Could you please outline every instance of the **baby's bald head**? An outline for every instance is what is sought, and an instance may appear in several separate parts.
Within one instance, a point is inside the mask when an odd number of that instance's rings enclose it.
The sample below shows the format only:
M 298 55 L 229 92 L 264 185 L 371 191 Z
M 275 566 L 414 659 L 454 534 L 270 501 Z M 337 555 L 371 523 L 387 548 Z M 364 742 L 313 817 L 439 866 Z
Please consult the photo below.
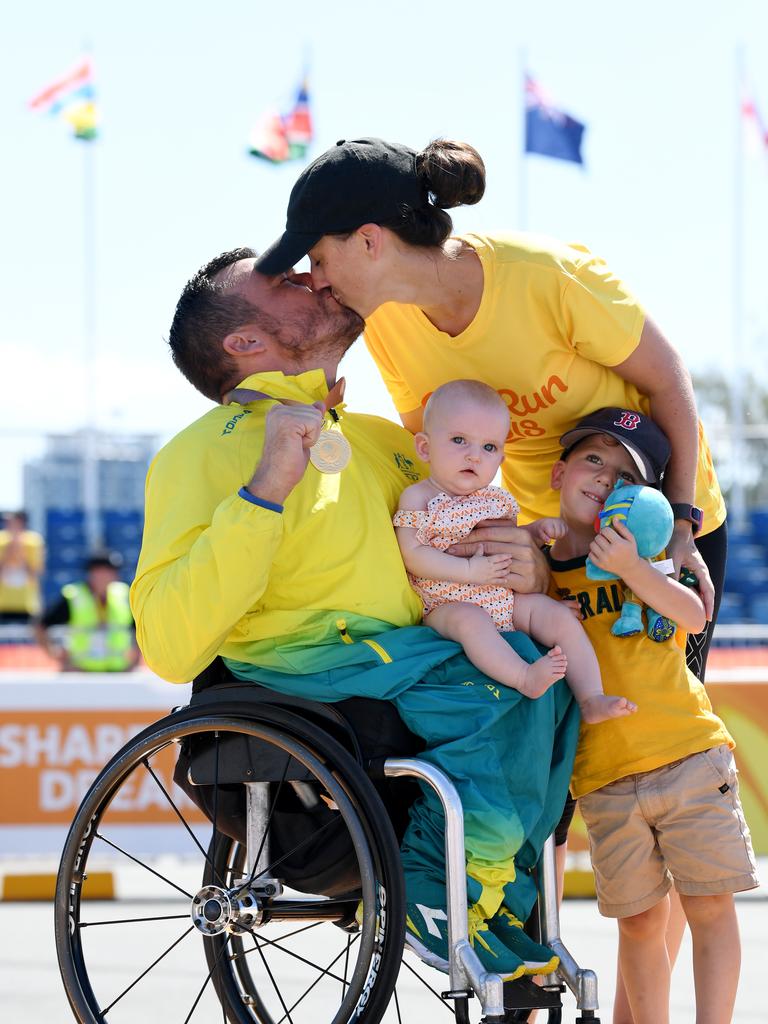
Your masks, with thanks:
M 423 418 L 423 431 L 429 434 L 430 422 L 450 416 L 458 407 L 474 406 L 488 413 L 498 412 L 500 420 L 504 422 L 504 435 L 509 431 L 509 411 L 503 400 L 495 390 L 483 382 L 469 379 L 458 379 L 440 386 L 431 394 L 425 406 Z

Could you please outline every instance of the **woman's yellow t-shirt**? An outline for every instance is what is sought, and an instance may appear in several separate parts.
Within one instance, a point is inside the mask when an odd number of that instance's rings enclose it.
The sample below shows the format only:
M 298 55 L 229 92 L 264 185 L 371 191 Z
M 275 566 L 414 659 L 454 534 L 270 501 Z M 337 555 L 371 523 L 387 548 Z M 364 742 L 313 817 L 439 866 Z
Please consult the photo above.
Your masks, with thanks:
M 550 487 L 550 472 L 561 451 L 558 438 L 589 412 L 609 405 L 649 412 L 649 400 L 611 368 L 624 361 L 638 346 L 645 319 L 644 311 L 625 284 L 599 259 L 582 246 L 529 235 L 488 237 L 471 234 L 461 237 L 479 254 L 484 274 L 483 296 L 475 318 L 456 338 L 436 329 L 418 306 L 386 302 L 367 319 L 364 338 L 399 412 L 410 412 L 422 406 L 439 385 L 458 378 L 480 379 L 498 391 L 509 408 L 511 422 L 502 469 L 503 484 L 520 502 L 520 523 L 559 514 L 559 497 Z M 704 431 L 700 424 L 696 501 L 704 510 L 704 534 L 712 531 L 725 520 L 725 508 Z

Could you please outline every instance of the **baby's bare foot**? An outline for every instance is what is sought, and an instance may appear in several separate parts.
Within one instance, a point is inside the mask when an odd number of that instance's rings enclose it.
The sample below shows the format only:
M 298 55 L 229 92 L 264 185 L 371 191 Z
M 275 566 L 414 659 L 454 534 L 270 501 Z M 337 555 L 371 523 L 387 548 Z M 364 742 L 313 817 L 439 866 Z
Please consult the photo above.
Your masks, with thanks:
M 554 683 L 565 675 L 567 664 L 567 658 L 559 646 L 555 646 L 545 655 L 526 667 L 524 680 L 520 689 L 523 694 L 532 699 L 540 696 L 546 692 Z
M 614 718 L 628 715 L 637 711 L 637 705 L 623 697 L 600 694 L 588 698 L 580 703 L 581 719 L 588 724 L 594 724 Z

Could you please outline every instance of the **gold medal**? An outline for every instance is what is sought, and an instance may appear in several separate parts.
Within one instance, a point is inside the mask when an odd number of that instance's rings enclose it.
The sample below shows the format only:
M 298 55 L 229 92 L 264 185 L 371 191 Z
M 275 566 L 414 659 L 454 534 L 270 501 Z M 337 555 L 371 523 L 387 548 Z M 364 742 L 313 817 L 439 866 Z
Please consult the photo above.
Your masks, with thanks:
M 318 470 L 325 474 L 335 474 L 341 472 L 349 463 L 352 454 L 350 444 L 340 431 L 325 428 L 321 431 L 317 441 L 310 450 L 309 459 Z M 276 398 L 265 393 L 245 388 L 235 388 L 223 396 L 223 404 L 227 405 L 234 401 L 242 405 L 259 400 L 273 400 L 285 405 L 303 405 L 304 403 L 293 400 Z M 339 416 L 334 407 L 343 400 L 346 379 L 340 378 L 329 391 L 322 404 L 334 423 L 338 423 Z
M 349 463 L 351 456 L 351 446 L 345 437 L 338 431 L 323 429 L 317 441 L 310 450 L 309 457 L 313 465 L 321 472 L 327 474 L 335 474 L 341 472 Z

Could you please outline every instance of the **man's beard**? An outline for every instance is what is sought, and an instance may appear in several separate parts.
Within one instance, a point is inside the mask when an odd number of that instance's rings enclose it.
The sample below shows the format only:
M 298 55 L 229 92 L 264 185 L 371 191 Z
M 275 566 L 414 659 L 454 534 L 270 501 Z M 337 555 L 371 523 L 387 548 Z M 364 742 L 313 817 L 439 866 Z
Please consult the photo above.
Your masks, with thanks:
M 275 338 L 287 356 L 294 362 L 308 368 L 310 363 L 314 367 L 332 361 L 338 362 L 364 330 L 365 322 L 356 312 L 348 307 L 335 303 L 326 311 L 320 309 L 280 322 Z

